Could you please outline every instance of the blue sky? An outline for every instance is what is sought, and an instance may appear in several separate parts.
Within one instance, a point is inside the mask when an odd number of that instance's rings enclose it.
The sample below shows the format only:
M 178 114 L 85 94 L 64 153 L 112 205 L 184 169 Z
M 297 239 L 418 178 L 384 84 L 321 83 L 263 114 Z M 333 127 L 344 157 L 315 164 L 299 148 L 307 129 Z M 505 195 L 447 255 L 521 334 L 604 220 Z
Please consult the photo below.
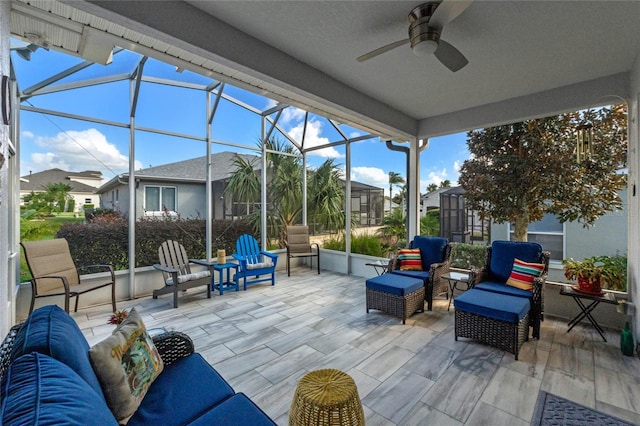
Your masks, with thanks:
M 129 129 L 24 111 L 21 115 L 21 176 L 57 167 L 68 171 L 101 170 L 106 180 L 129 170 Z M 205 117 L 206 100 L 203 92 L 149 83 L 144 83 L 141 89 L 135 125 L 205 138 L 206 134 Z M 129 81 L 116 82 L 29 98 L 27 105 L 123 123 L 129 123 Z M 351 144 L 352 166 L 352 179 L 388 190 L 388 173 L 394 171 L 406 178 L 404 154 L 386 149 L 385 143 L 378 138 Z M 447 179 L 456 184 L 460 165 L 469 157 L 464 133 L 432 139 L 421 155 L 421 192 L 426 192 L 426 185 Z M 205 155 L 206 148 L 203 142 L 139 131 L 135 135 L 135 168 L 145 168 Z M 212 139 L 255 147 L 260 135 L 260 121 L 257 115 L 226 101 L 221 101 L 212 129 Z M 24 90 L 36 83 L 80 62 L 78 58 L 51 51 L 38 49 L 28 62 L 11 53 L 20 88 Z M 93 65 L 70 78 L 62 80 L 57 84 L 130 72 L 140 55 L 130 52 L 122 52 L 114 56 L 114 62 L 107 66 Z M 212 80 L 187 71 L 176 73 L 175 67 L 149 59 L 145 66 L 143 75 L 207 85 Z M 342 139 L 326 119 L 312 114 L 306 132 L 306 147 Z M 296 140 L 301 140 L 304 111 L 287 107 L 278 123 Z M 226 84 L 224 93 L 262 110 L 275 105 L 275 101 Z M 331 156 L 343 169 L 345 164 L 345 147 L 339 146 L 311 152 L 308 158 L 309 165 L 315 166 Z M 365 133 L 354 128 L 342 127 L 343 132 L 352 137 Z M 244 151 L 237 148 L 214 144 L 213 151 Z

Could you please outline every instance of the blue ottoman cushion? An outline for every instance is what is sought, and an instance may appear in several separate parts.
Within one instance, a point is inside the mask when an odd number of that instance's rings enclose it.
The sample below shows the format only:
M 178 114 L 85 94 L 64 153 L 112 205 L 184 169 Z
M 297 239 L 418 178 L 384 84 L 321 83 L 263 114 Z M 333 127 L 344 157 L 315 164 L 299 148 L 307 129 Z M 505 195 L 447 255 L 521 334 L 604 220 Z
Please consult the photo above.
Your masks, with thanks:
M 487 291 L 501 294 L 531 299 L 533 296 L 532 292 L 511 286 L 504 283 L 498 283 L 490 281 L 484 281 L 474 286 L 475 290 L 476 289 Z
M 189 424 L 190 425 L 196 425 L 207 426 L 211 425 L 240 426 L 250 425 L 253 426 L 274 426 L 275 424 L 266 414 L 242 393 L 239 393 L 226 400 Z
M 89 424 L 118 426 L 118 424 L 102 397 L 88 387 L 87 383 L 69 367 L 63 363 L 46 355 L 35 352 L 21 356 L 11 363 L 7 372 L 2 379 L 2 405 L 0 413 L 0 424 L 7 425 L 72 425 L 83 426 Z
M 530 303 L 528 299 L 520 297 L 511 296 L 480 290 L 474 288 L 467 291 L 454 299 L 454 305 L 455 309 L 485 317 L 503 321 L 510 323 L 519 323 L 526 315 L 530 309 Z
M 403 276 L 395 274 L 384 274 L 367 280 L 366 281 L 366 288 L 369 289 L 401 296 L 405 296 L 418 290 L 424 286 L 424 282 L 420 279 Z
M 127 424 L 127 426 L 146 425 L 183 425 L 210 409 L 214 405 L 234 394 L 233 390 L 214 368 L 209 365 L 200 354 L 194 353 L 178 362 L 168 365 L 153 383 L 142 401 L 141 405 Z
M 22 325 L 15 338 L 11 353 L 12 361 L 25 354 L 36 352 L 50 356 L 67 365 L 86 381 L 104 401 L 104 398 L 100 384 L 94 372 L 89 359 L 89 345 L 77 324 L 65 311 L 56 305 L 48 305 L 35 310 Z

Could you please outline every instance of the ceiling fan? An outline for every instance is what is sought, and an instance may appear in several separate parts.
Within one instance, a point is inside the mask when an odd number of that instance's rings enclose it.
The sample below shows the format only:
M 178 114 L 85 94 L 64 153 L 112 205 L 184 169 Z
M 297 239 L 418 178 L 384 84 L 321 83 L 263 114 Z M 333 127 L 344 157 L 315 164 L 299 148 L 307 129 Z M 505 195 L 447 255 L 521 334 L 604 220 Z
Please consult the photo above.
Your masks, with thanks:
M 408 33 L 409 38 L 394 42 L 357 57 L 358 62 L 363 62 L 391 50 L 409 43 L 413 52 L 418 56 L 426 56 L 432 54 L 444 65 L 454 73 L 467 65 L 468 61 L 460 51 L 450 44 L 440 38 L 444 26 L 458 16 L 471 4 L 472 0 L 442 0 L 424 3 L 414 8 L 408 15 L 409 27 Z

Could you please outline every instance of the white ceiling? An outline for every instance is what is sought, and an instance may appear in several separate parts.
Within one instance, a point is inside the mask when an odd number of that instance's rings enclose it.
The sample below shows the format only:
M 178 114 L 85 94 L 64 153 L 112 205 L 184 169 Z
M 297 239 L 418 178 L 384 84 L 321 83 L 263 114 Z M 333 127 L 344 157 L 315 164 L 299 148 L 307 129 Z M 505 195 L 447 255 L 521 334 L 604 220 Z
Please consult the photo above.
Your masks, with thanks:
M 381 134 L 399 138 L 434 135 L 592 104 L 616 101 L 606 95 L 629 96 L 627 73 L 634 64 L 640 45 L 640 1 L 475 1 L 459 16 L 443 28 L 442 38 L 457 47 L 469 59 L 469 65 L 454 74 L 432 57 L 417 58 L 406 45 L 362 63 L 356 61 L 356 57 L 381 46 L 407 37 L 407 15 L 419 1 L 208 1 L 169 2 L 139 1 L 67 1 L 61 2 L 75 11 L 65 18 L 82 22 L 77 9 L 104 19 L 92 20 L 93 27 L 118 36 L 118 44 L 131 49 L 146 47 L 213 72 L 215 76 L 271 96 L 276 99 L 327 115 Z M 162 51 L 169 44 L 181 53 Z M 116 27 L 126 30 L 126 34 L 117 34 Z

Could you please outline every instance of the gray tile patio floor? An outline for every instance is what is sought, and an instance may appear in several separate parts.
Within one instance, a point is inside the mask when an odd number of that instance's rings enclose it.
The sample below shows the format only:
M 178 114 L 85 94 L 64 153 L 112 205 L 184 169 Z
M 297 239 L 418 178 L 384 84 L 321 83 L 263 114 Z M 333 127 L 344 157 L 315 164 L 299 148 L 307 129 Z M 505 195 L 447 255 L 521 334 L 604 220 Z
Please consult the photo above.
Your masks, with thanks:
M 204 291 L 192 290 L 181 297 L 179 309 L 172 309 L 170 294 L 154 301 L 151 297 L 119 303 L 119 308 L 136 306 L 148 328 L 162 327 L 187 333 L 193 340 L 197 349 L 238 392 L 244 392 L 280 425 L 287 425 L 289 405 L 298 380 L 309 371 L 322 368 L 335 368 L 345 371 L 355 380 L 363 403 L 367 425 L 526 425 L 530 423 L 539 390 L 543 390 L 640 424 L 640 358 L 622 356 L 619 349 L 619 333 L 607 330 L 608 344 L 588 325 L 579 325 L 567 334 L 565 321 L 549 318 L 544 321 L 539 341 L 531 340 L 524 345 L 518 362 L 511 354 L 463 339 L 454 342 L 454 312 L 447 310 L 447 302 L 443 297 L 435 302 L 433 311 L 414 314 L 403 326 L 400 320 L 377 311 L 365 312 L 364 279 L 323 271 L 320 276 L 304 268 L 296 268 L 290 277 L 278 272 L 275 286 L 257 284 L 237 293 L 232 291 L 207 299 Z M 109 315 L 109 306 L 83 309 L 73 315 L 92 345 L 106 337 L 114 327 L 105 323 Z

